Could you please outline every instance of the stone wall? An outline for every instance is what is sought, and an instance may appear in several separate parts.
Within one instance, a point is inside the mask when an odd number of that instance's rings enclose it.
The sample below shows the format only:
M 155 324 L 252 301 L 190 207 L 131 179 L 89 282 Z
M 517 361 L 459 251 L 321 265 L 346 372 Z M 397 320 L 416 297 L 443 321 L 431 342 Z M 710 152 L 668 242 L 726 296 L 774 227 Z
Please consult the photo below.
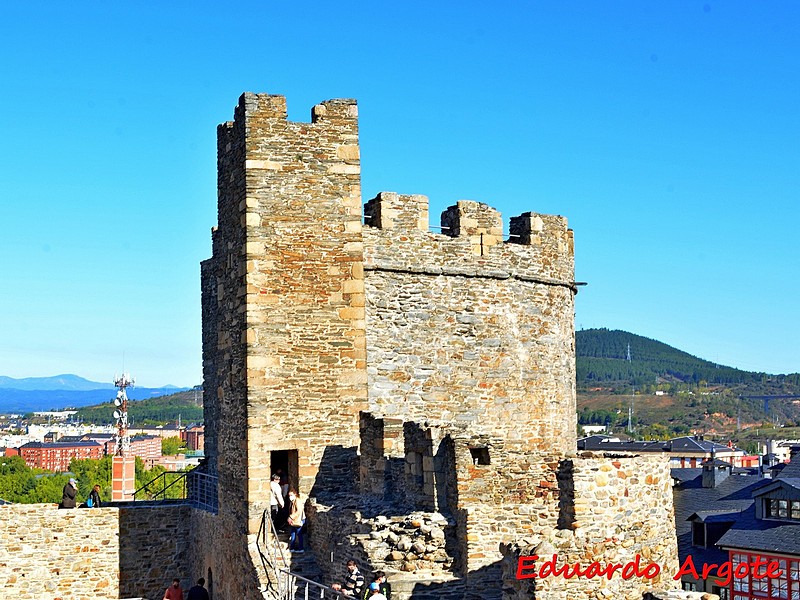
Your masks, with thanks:
M 640 532 L 667 536 L 649 526 L 663 482 L 660 465 L 566 460 L 576 443 L 573 236 L 564 217 L 527 212 L 511 218 L 506 232 L 500 213 L 485 204 L 461 200 L 441 214 L 441 233 L 430 233 L 427 197 L 384 192 L 365 204 L 362 227 L 357 111 L 353 100 L 332 100 L 313 107 L 311 123 L 288 122 L 283 96 L 244 94 L 232 122 L 219 126 L 219 223 L 212 235 L 213 257 L 203 263 L 203 343 L 209 468 L 220 476 L 219 514 L 201 523 L 225 548 L 205 544 L 197 559 L 224 576 L 229 596 L 254 598 L 258 579 L 251 540 L 269 500 L 269 476 L 279 466 L 288 466 L 290 482 L 309 496 L 310 546 L 328 577 L 330 557 L 349 553 L 368 570 L 385 567 L 415 586 L 435 572 L 442 581 L 424 590 L 410 588 L 397 597 L 501 598 L 503 561 L 515 556 L 509 543 L 522 538 L 555 545 L 571 558 L 620 556 L 643 544 Z M 416 513 L 443 516 L 447 541 L 441 548 L 425 537 L 425 516 L 407 541 L 402 534 Z M 646 549 L 668 562 L 666 541 Z M 612 513 L 611 536 L 600 536 L 606 513 Z M 631 472 L 654 466 L 657 482 Z
M 559 480 L 562 495 L 567 497 L 561 502 L 561 515 L 568 523 L 568 528 L 544 528 L 530 537 L 515 543 L 502 545 L 504 600 L 558 600 L 606 598 L 637 600 L 648 590 L 669 590 L 680 586 L 672 578 L 679 569 L 672 500 L 671 481 L 667 459 L 657 456 L 605 456 L 601 454 L 583 453 L 578 457 L 567 460 L 561 466 Z M 624 581 L 618 572 L 611 580 L 599 576 L 569 578 L 554 576 L 532 579 L 516 579 L 520 556 L 539 556 L 536 565 L 541 565 L 556 554 L 558 566 L 580 564 L 584 570 L 595 560 L 601 565 L 626 564 L 640 557 L 641 570 L 651 563 L 658 565 L 659 574 L 653 578 L 636 577 Z
M 0 597 L 18 600 L 97 600 L 140 597 L 161 598 L 165 588 L 177 576 L 185 587 L 189 585 L 189 545 L 191 536 L 188 525 L 189 508 L 185 506 L 155 507 L 147 506 L 60 510 L 55 505 L 31 504 L 0 506 Z
M 428 211 L 426 197 L 382 194 L 365 206 L 364 255 L 369 393 L 369 410 L 373 415 L 435 425 L 454 424 L 473 437 L 487 436 L 504 440 L 507 447 L 520 451 L 566 452 L 575 448 L 574 288 L 572 234 L 562 217 L 528 214 L 528 228 L 536 228 L 539 237 L 515 237 L 510 240 L 527 240 L 529 244 L 501 242 L 501 214 L 485 205 L 463 200 L 443 213 L 442 224 L 451 235 L 429 233 L 421 224 Z
M 206 580 L 208 590 L 214 592 L 214 598 L 219 599 L 262 600 L 263 596 L 261 590 L 267 586 L 266 573 L 257 566 L 260 562 L 255 541 L 256 534 L 246 534 L 243 530 L 244 524 L 233 520 L 232 515 L 217 515 L 199 510 L 192 510 L 191 522 L 186 524 L 191 533 L 190 572 L 192 582 L 203 576 Z

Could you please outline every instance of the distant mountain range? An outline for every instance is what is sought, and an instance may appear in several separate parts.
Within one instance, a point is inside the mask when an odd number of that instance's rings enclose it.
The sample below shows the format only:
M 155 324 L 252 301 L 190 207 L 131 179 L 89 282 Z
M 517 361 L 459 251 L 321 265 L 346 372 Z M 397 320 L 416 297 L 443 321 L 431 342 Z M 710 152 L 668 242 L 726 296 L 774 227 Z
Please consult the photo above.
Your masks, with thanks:
M 104 383 L 91 381 L 73 374 L 63 374 L 50 377 L 13 378 L 0 375 L 0 413 L 22 413 L 82 407 L 110 401 L 116 396 L 114 383 Z M 140 400 L 162 396 L 191 388 L 180 388 L 170 385 L 157 388 L 137 387 L 128 388 L 127 393 L 129 399 Z

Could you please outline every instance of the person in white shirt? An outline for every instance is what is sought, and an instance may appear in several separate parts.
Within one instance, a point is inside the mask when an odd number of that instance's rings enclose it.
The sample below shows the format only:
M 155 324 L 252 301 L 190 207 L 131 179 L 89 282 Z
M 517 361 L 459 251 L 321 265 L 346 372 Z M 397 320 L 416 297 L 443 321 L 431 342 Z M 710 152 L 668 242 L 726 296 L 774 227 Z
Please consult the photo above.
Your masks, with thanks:
M 371 595 L 368 596 L 369 600 L 387 600 L 386 596 L 380 591 L 380 584 L 377 582 L 371 582 L 368 589 Z
M 271 479 L 270 486 L 270 511 L 275 528 L 277 528 L 283 524 L 277 521 L 281 511 L 284 506 L 284 501 L 280 483 L 280 475 L 274 474 Z

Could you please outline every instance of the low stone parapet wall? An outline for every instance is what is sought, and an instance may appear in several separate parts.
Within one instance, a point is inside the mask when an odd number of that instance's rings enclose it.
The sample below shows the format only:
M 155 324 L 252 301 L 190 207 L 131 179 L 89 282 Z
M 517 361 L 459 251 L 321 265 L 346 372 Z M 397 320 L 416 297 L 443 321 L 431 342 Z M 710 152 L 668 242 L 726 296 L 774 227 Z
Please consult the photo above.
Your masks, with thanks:
M 545 528 L 536 534 L 502 546 L 504 600 L 570 600 L 574 598 L 590 599 L 640 600 L 646 591 L 662 589 L 668 591 L 680 585 L 673 578 L 679 568 L 672 499 L 671 481 L 667 459 L 660 456 L 613 455 L 604 453 L 583 453 L 564 462 L 559 478 L 561 515 L 558 528 Z
M 184 586 L 190 583 L 187 572 L 189 537 L 185 531 L 190 507 L 184 505 L 157 507 L 150 506 L 106 507 L 95 509 L 58 509 L 55 504 L 0 505 L 0 597 L 18 600 L 100 600 L 126 598 L 160 598 L 173 577 L 180 578 Z

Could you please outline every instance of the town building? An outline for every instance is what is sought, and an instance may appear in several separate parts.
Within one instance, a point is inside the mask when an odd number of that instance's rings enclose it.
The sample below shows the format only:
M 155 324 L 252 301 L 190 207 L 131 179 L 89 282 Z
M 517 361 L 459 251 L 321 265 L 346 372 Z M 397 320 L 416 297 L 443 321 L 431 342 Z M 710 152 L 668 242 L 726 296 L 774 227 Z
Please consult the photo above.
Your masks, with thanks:
M 104 454 L 103 446 L 97 442 L 89 441 L 81 441 L 68 443 L 30 442 L 19 447 L 16 451 L 25 461 L 29 467 L 59 472 L 67 472 L 72 459 L 100 459 Z M 6 455 L 10 455 L 9 448 Z
M 605 435 L 593 435 L 577 441 L 578 450 L 597 451 L 608 451 L 663 454 L 668 457 L 672 468 L 699 468 L 704 461 L 711 458 L 718 458 L 726 461 L 737 467 L 754 467 L 759 465 L 759 457 L 747 455 L 743 450 L 734 447 L 732 443 L 724 444 L 705 439 L 701 436 L 684 436 L 665 441 L 631 441 Z
M 681 579 L 685 590 L 716 592 L 724 600 L 751 600 L 759 598 L 800 598 L 800 547 L 797 542 L 800 537 L 800 461 L 787 465 L 775 479 L 763 476 L 766 470 L 747 470 L 734 468 L 730 463 L 717 459 L 709 459 L 698 469 L 675 469 L 672 474 L 678 482 L 674 490 L 676 527 L 681 563 L 685 565 L 688 557 L 696 567 L 695 572 L 684 573 Z M 702 565 L 721 565 L 729 561 L 734 569 L 739 565 L 751 564 L 762 563 L 757 571 L 723 582 L 714 576 L 702 577 Z M 764 577 L 769 562 L 775 563 L 774 576 Z
M 195 452 L 202 452 L 204 449 L 204 429 L 203 425 L 191 425 L 186 428 L 183 433 L 183 439 L 185 440 L 188 450 Z

